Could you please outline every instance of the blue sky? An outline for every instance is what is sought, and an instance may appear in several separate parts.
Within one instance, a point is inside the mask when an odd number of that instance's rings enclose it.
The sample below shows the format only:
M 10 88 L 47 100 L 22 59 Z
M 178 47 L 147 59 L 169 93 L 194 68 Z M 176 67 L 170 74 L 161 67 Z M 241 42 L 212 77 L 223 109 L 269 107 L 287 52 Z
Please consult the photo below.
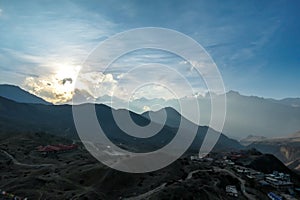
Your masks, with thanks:
M 74 1 L 19 1 L 5 0 L 0 2 L 0 82 L 19 85 L 31 91 L 33 87 L 40 87 L 39 91 L 34 91 L 41 97 L 57 95 L 46 89 L 45 84 L 57 85 L 58 78 L 68 78 L 67 72 L 73 73 L 86 57 L 100 42 L 117 33 L 134 28 L 147 27 L 162 27 L 176 30 L 190 36 L 202 45 L 209 53 L 219 68 L 227 90 L 236 90 L 244 94 L 276 98 L 293 97 L 300 97 L 300 24 L 299 1 Z M 118 74 L 99 74 L 107 79 L 107 90 L 116 83 Z M 140 59 L 136 59 L 132 64 L 136 64 L 137 60 L 148 61 L 140 54 Z M 159 59 L 165 58 L 167 54 L 163 54 Z M 150 53 L 153 57 L 157 57 L 156 53 Z M 175 60 L 170 59 L 170 65 Z M 49 79 L 53 74 L 54 78 Z

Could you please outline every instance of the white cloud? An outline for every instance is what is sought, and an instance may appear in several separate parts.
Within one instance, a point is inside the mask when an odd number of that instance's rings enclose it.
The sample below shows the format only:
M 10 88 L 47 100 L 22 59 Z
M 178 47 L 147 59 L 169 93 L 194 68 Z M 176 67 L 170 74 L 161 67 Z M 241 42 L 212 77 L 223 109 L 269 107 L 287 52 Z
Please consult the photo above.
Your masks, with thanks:
M 54 103 L 64 103 L 70 101 L 70 99 L 72 99 L 74 92 L 73 93 L 74 87 L 74 86 L 77 74 L 79 70 L 78 67 L 66 67 L 62 68 L 55 73 L 57 74 L 44 76 L 34 77 L 27 77 L 22 86 L 30 92 L 38 96 L 43 98 L 48 101 Z
M 0 73 L 6 70 L 13 69 L 16 74 L 24 74 L 22 82 L 28 77 L 27 74 L 34 74 L 42 77 L 55 74 L 56 65 L 80 65 L 98 43 L 114 33 L 116 28 L 116 24 L 99 13 L 89 12 L 76 4 L 69 1 L 67 9 L 71 7 L 70 12 L 66 12 L 60 9 L 53 11 L 51 6 L 48 12 L 23 12 L 23 9 L 18 12 L 4 12 L 9 15 L 9 19 L 4 22 L 1 28 L 2 32 L 0 36 L 1 45 L 0 54 L 4 55 L 6 59 L 1 59 Z M 10 79 L 7 77 L 2 77 L 2 82 L 13 82 L 18 83 L 21 81 Z M 0 17 L 4 11 L 0 8 Z
M 87 72 L 89 73 L 84 73 L 79 75 L 75 85 L 76 88 L 81 90 L 85 90 L 91 94 L 94 98 L 97 98 L 106 95 L 112 96 L 114 92 L 117 88 L 117 83 L 118 83 L 114 78 L 112 74 L 104 74 L 101 72 Z
M 170 87 L 157 84 L 154 85 L 146 85 L 143 87 L 139 88 L 132 94 L 131 99 L 134 100 L 144 98 L 153 99 L 158 98 L 169 99 L 173 99 L 179 97 L 175 95 Z
M 101 72 L 93 72 L 81 74 L 78 74 L 78 69 L 74 67 L 73 72 L 69 68 L 68 70 L 58 71 L 56 74 L 52 75 L 36 77 L 27 77 L 24 82 L 23 87 L 32 93 L 50 102 L 57 104 L 69 102 L 72 100 L 75 90 L 82 95 L 87 97 L 86 101 L 93 100 L 87 98 L 93 97 L 93 99 L 106 95 L 112 96 L 114 91 L 118 91 L 117 82 L 114 78 L 112 74 L 104 74 Z M 122 94 L 122 92 L 115 92 L 119 94 Z M 79 100 L 82 101 L 82 99 Z
M 67 102 L 71 99 L 73 95 L 73 91 L 71 90 L 66 90 L 60 85 L 58 81 L 56 81 L 53 77 L 51 78 L 44 77 L 40 78 L 29 77 L 25 79 L 23 86 L 26 89 L 30 92 L 44 99 L 49 102 L 56 103 L 63 103 Z

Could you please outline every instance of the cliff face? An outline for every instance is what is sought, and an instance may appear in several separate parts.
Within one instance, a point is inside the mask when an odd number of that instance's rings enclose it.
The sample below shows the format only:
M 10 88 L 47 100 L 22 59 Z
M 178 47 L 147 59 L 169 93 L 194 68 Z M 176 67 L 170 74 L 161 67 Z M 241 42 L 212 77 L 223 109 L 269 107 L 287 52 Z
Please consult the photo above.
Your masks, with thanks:
M 294 169 L 295 170 L 300 171 L 300 158 L 297 159 L 292 161 L 286 164 L 290 169 Z
M 296 169 L 298 170 L 300 169 L 299 165 L 300 157 L 300 138 L 298 137 L 293 137 L 289 138 L 281 138 L 259 141 L 252 143 L 249 147 L 255 148 L 264 153 L 269 153 L 274 155 L 284 163 L 292 169 Z
M 300 147 L 298 146 L 282 146 L 281 148 L 280 146 L 280 151 L 281 155 L 285 158 L 283 159 L 286 160 L 285 164 L 290 168 L 296 170 L 300 170 Z

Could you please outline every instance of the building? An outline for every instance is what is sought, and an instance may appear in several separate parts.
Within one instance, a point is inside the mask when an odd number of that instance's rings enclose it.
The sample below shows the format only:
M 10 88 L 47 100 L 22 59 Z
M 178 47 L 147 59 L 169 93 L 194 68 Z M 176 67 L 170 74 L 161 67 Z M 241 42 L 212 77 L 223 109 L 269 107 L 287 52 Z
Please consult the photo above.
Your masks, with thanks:
M 201 160 L 199 156 L 193 156 L 195 155 L 191 156 L 190 155 L 190 160 L 193 161 L 200 161 Z
M 256 171 L 252 171 L 251 174 L 251 176 L 255 178 L 257 181 L 264 180 L 265 176 L 265 174 L 261 172 Z
M 265 178 L 266 182 L 267 182 L 273 187 L 279 190 L 289 190 L 293 188 L 293 184 L 290 180 L 290 175 L 288 174 L 280 173 L 276 171 L 275 171 L 271 174 L 267 174 Z
M 236 186 L 232 185 L 227 185 L 226 187 L 226 191 L 227 195 L 234 196 L 234 197 L 238 197 L 238 192 Z
M 226 160 L 223 162 L 227 165 L 234 166 L 236 164 L 230 160 Z
M 275 194 L 276 193 L 270 192 L 269 191 L 268 196 L 269 198 L 273 200 L 281 200 L 284 199 L 280 196 Z
M 284 181 L 278 179 L 274 177 L 266 177 L 266 182 L 267 182 L 273 187 L 280 190 L 287 190 L 293 187 L 293 183 L 292 182 Z
M 41 146 L 37 147 L 37 151 L 39 152 L 48 154 L 49 153 L 55 153 L 64 152 L 76 149 L 78 148 L 78 145 L 74 144 L 68 145 L 60 144 L 56 144 L 58 145 L 53 145 Z

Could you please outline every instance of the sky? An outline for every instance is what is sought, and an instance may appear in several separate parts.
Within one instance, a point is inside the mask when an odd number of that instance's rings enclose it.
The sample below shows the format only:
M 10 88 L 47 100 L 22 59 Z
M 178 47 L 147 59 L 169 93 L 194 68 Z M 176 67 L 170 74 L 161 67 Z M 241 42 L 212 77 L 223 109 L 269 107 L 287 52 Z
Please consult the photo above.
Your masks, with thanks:
M 222 76 L 226 91 L 235 90 L 243 94 L 275 98 L 300 97 L 300 24 L 299 1 L 170 1 L 125 1 L 73 1 L 69 0 L 57 1 L 24 1 L 0 0 L 0 83 L 17 85 L 53 103 L 66 103 L 72 98 L 74 84 L 80 85 L 82 91 L 89 96 L 98 97 L 102 95 L 115 95 L 119 98 L 125 97 L 127 92 L 124 88 L 118 87 L 121 80 L 132 89 L 138 83 L 161 73 L 170 74 L 166 80 L 169 84 L 174 85 L 184 95 L 194 95 L 188 93 L 175 76 L 168 71 L 151 71 L 151 66 L 147 66 L 142 70 L 138 70 L 132 73 L 127 80 L 122 78 L 126 72 L 134 66 L 146 65 L 156 63 L 154 68 L 159 69 L 158 64 L 171 66 L 186 78 L 194 88 L 193 92 L 205 93 L 207 89 L 203 80 L 196 75 L 191 66 L 181 58 L 168 52 L 149 49 L 128 53 L 111 65 L 119 66 L 118 70 L 103 71 L 89 68 L 83 65 L 88 55 L 102 42 L 118 33 L 136 28 L 151 27 L 160 27 L 174 30 L 187 35 L 203 46 L 217 66 Z M 131 97 L 138 98 L 144 97 L 153 98 L 174 98 L 171 92 L 159 85 L 148 86 L 142 90 L 137 89 Z M 98 87 L 97 93 L 94 86 Z

